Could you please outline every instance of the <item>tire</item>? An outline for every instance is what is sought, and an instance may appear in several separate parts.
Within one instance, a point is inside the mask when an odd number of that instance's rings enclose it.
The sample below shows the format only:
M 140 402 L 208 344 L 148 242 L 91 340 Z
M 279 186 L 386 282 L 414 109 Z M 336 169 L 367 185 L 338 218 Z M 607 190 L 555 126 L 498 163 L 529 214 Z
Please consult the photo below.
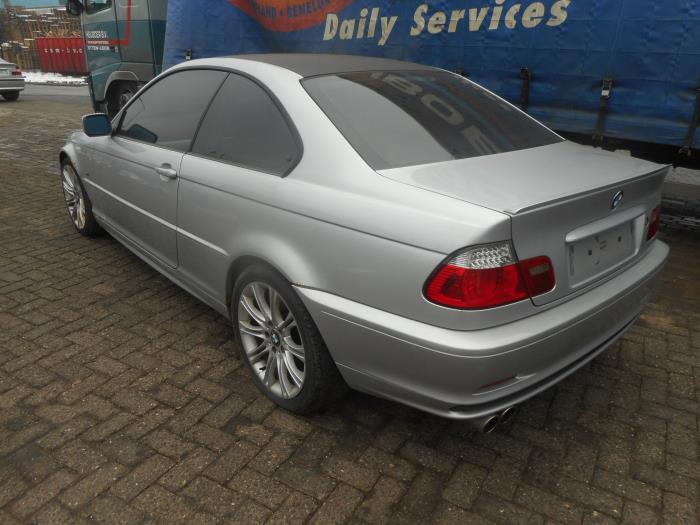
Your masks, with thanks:
M 102 234 L 103 230 L 97 221 L 92 211 L 92 205 L 88 195 L 85 191 L 79 176 L 72 164 L 67 158 L 61 162 L 61 179 L 63 191 L 68 213 L 75 228 L 81 235 L 88 237 L 92 237 Z
M 20 91 L 9 91 L 11 92 L 6 92 L 2 93 L 2 97 L 7 101 L 14 101 L 18 100 L 20 95 Z
M 110 87 L 107 103 L 107 113 L 110 118 L 113 118 L 136 93 L 138 90 L 136 83 L 128 81 L 122 81 L 115 84 L 114 87 Z
M 259 390 L 280 407 L 298 414 L 307 414 L 315 412 L 335 401 L 347 388 L 337 369 L 313 320 L 300 299 L 289 284 L 279 273 L 264 265 L 251 265 L 241 273 L 234 286 L 231 313 L 235 336 L 243 359 L 248 367 Z M 260 308 L 258 297 L 266 303 L 269 309 Z M 280 329 L 272 328 L 272 319 L 278 327 L 286 322 L 287 326 Z M 300 371 L 303 375 L 301 386 L 297 381 L 301 376 Z M 278 366 L 283 366 L 283 372 L 280 376 Z M 277 299 L 273 299 L 273 292 L 277 294 Z M 301 353 L 304 360 L 298 359 Z

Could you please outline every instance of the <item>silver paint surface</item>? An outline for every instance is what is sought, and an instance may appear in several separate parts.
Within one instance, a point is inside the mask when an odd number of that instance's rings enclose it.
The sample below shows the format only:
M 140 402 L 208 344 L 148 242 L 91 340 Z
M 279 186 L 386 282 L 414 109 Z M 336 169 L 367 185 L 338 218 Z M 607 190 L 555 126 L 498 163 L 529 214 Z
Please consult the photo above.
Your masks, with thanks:
M 375 172 L 364 162 L 301 86 L 299 75 L 281 67 L 249 60 L 221 58 L 197 60 L 175 67 L 222 67 L 250 75 L 272 90 L 293 121 L 303 143 L 303 158 L 287 177 L 279 177 L 187 153 L 181 153 L 117 136 L 90 138 L 77 131 L 63 150 L 72 160 L 90 198 L 98 221 L 116 238 L 149 264 L 225 316 L 229 315 L 232 269 L 243 258 L 254 258 L 272 265 L 295 287 L 313 317 L 339 369 L 350 386 L 453 418 L 475 417 L 530 396 L 586 363 L 620 336 L 643 309 L 648 282 L 663 266 L 669 249 L 659 240 L 646 241 L 645 219 L 658 202 L 666 167 L 565 142 L 516 152 Z M 464 311 L 437 306 L 424 299 L 422 291 L 427 278 L 447 256 L 465 247 L 511 239 L 519 259 L 543 255 L 551 257 L 558 282 L 554 290 L 534 299 L 486 310 Z M 634 255 L 582 283 L 569 277 L 568 245 L 627 221 L 635 224 Z M 480 386 L 511 375 L 516 378 L 495 391 L 479 391 Z M 611 201 L 617 192 L 624 191 L 623 202 L 613 211 Z M 155 170 L 167 164 L 177 176 L 165 176 Z

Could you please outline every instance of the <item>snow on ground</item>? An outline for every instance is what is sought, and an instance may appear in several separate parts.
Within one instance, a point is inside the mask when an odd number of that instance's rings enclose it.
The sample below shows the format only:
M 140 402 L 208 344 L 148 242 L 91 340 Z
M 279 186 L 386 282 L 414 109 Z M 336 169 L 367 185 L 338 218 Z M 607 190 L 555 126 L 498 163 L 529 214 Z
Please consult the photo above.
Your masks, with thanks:
M 57 73 L 51 73 L 39 71 L 23 71 L 23 75 L 25 78 L 26 83 L 33 84 L 42 84 L 63 85 L 78 86 L 87 84 L 86 77 L 82 76 L 68 76 Z
M 677 183 L 695 185 L 700 186 L 700 170 L 695 170 L 679 167 L 675 167 L 667 177 L 667 182 L 673 182 Z

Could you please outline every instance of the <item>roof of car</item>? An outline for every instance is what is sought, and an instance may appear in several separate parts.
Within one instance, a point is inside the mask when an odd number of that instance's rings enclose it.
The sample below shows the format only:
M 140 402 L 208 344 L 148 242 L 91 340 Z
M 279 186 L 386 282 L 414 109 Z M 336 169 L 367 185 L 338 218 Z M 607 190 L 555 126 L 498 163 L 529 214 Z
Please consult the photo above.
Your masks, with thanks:
M 350 55 L 299 53 L 281 53 L 277 54 L 256 54 L 238 55 L 232 58 L 251 60 L 281 67 L 294 72 L 303 77 L 364 71 L 411 70 L 429 70 L 434 68 L 420 64 L 390 59 Z

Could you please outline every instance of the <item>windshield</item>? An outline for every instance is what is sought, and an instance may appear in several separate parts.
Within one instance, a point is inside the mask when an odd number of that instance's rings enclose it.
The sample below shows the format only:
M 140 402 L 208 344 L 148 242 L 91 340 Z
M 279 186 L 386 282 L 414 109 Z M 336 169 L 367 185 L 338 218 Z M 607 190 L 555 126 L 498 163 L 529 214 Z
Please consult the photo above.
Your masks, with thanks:
M 306 90 L 368 164 L 378 170 L 481 156 L 542 146 L 562 141 L 557 135 L 501 99 L 462 77 L 441 71 L 358 72 L 309 78 L 302 82 Z

